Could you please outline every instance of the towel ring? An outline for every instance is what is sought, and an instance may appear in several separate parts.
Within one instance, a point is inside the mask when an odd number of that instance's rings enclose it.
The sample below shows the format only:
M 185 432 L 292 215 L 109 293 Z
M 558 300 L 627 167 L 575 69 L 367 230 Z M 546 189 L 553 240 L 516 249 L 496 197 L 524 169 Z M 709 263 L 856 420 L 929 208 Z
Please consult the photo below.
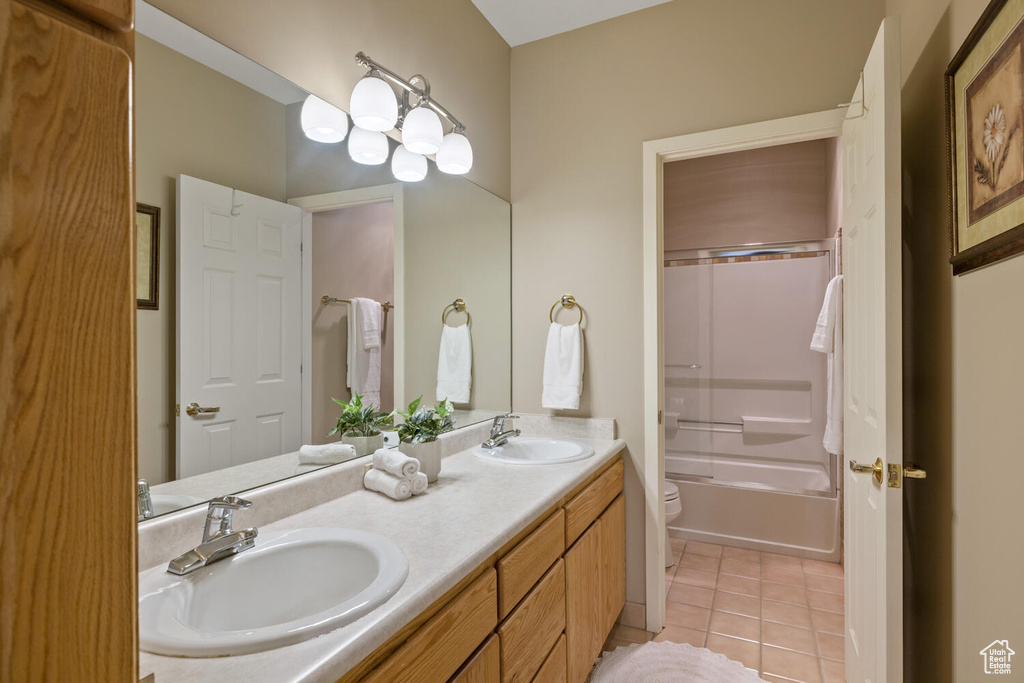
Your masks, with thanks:
M 471 317 L 466 306 L 465 302 L 462 298 L 458 298 L 447 306 L 444 309 L 442 313 L 442 325 L 446 325 L 446 317 L 449 312 L 465 312 L 467 319 L 467 325 L 471 321 Z
M 573 295 L 569 294 L 564 294 L 551 308 L 549 314 L 549 319 L 551 323 L 554 323 L 554 313 L 556 308 L 560 303 L 564 308 L 569 309 L 575 307 L 579 309 L 579 320 L 577 324 L 582 324 L 584 313 L 582 306 L 576 301 Z

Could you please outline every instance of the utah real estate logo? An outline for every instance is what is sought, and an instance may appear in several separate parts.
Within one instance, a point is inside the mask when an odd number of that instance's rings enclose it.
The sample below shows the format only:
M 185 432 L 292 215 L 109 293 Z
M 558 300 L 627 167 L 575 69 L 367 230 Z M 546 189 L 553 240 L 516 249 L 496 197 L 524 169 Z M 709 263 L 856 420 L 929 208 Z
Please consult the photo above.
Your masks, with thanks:
M 984 661 L 984 674 L 1011 674 L 1011 658 L 1015 653 L 1009 646 L 1007 640 L 996 640 L 980 651 Z

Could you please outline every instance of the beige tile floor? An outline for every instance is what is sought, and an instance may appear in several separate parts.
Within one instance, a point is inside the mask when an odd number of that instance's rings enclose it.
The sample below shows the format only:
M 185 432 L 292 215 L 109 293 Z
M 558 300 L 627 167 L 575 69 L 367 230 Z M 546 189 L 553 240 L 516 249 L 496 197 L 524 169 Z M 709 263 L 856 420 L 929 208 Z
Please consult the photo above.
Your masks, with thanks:
M 772 682 L 833 683 L 844 681 L 844 627 L 843 568 L 836 564 L 672 538 L 672 550 L 677 563 L 666 571 L 667 608 L 665 630 L 654 639 L 687 643 L 723 654 L 758 672 L 764 680 Z

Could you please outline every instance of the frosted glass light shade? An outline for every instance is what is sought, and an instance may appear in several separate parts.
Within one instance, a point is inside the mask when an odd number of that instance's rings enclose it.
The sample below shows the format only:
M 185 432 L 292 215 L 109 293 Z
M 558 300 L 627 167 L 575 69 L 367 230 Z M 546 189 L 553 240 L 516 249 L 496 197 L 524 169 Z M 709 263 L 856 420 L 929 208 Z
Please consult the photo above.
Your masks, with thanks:
M 368 131 L 385 132 L 394 128 L 398 118 L 398 103 L 393 90 L 386 82 L 379 78 L 372 76 L 367 76 L 360 80 L 353 90 L 350 102 L 350 112 L 355 125 Z
M 460 175 L 467 173 L 472 168 L 473 160 L 473 152 L 470 143 L 466 137 L 459 133 L 451 133 L 445 136 L 435 159 L 439 170 L 445 173 Z
M 444 135 L 441 122 L 437 114 L 427 107 L 421 106 L 412 110 L 406 115 L 402 130 L 402 142 L 408 150 L 417 154 L 428 155 L 437 153 L 441 146 Z
M 316 96 L 311 94 L 306 99 L 302 107 L 300 119 L 303 131 L 308 138 L 318 142 L 327 143 L 336 143 L 344 140 L 348 131 L 348 120 L 345 112 Z
M 427 169 L 428 165 L 425 157 L 410 151 L 403 144 L 396 148 L 392 160 L 392 171 L 394 176 L 399 180 L 405 182 L 417 182 L 423 180 L 427 173 Z
M 352 160 L 358 163 L 366 165 L 380 165 L 387 161 L 389 150 L 386 134 L 379 132 L 370 131 L 354 126 L 348 141 L 348 151 Z

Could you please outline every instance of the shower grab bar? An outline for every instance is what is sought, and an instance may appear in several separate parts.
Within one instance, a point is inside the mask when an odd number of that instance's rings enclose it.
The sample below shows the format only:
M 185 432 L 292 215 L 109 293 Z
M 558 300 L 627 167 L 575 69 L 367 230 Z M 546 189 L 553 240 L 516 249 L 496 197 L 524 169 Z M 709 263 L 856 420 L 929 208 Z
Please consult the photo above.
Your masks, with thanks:
M 677 424 L 679 429 L 698 431 L 733 433 L 743 433 L 743 423 L 731 422 L 708 422 L 684 420 L 678 420 Z
M 676 364 L 666 363 L 665 366 L 666 368 L 671 367 L 676 368 L 699 369 L 703 367 L 701 364 Z

